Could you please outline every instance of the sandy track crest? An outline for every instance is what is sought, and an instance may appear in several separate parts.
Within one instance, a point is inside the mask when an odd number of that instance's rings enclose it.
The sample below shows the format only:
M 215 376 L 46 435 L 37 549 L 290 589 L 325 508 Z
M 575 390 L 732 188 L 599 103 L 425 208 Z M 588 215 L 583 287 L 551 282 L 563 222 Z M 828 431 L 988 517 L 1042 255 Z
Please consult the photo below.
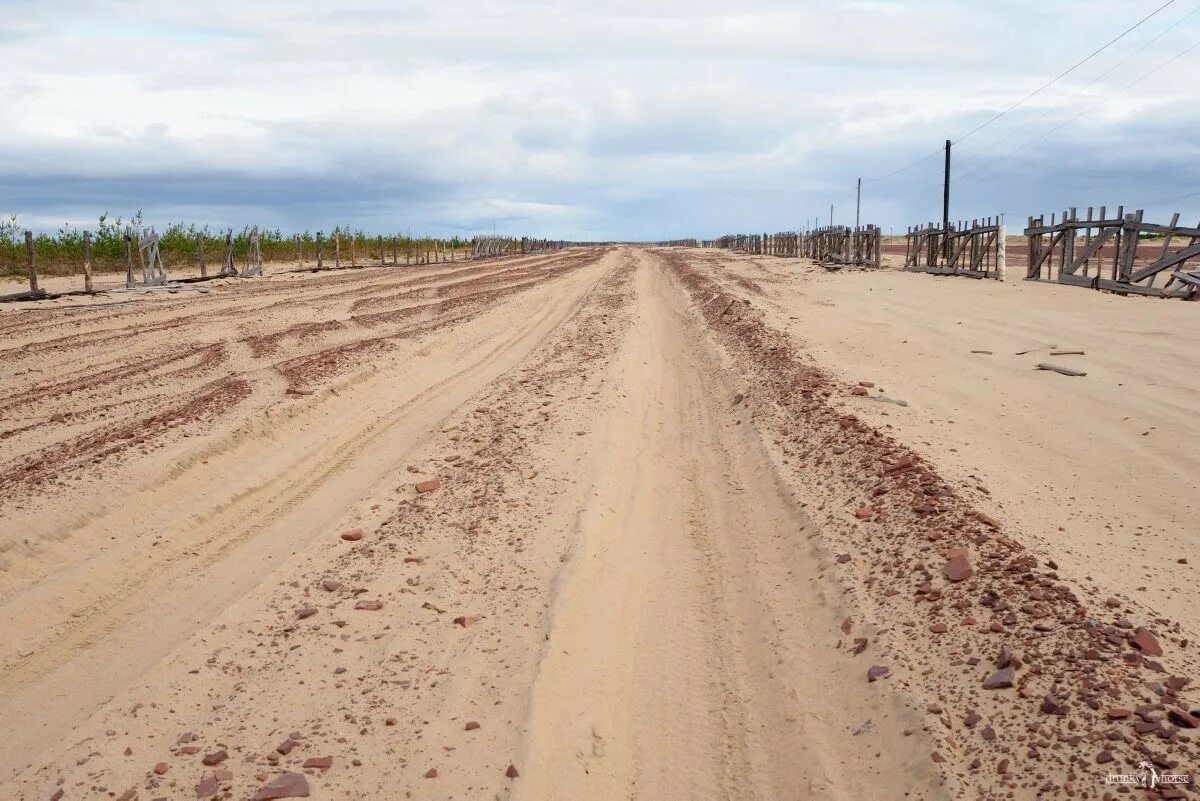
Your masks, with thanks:
M 733 406 L 733 392 L 721 384 L 715 356 L 657 259 L 642 252 L 636 280 L 637 314 L 613 373 L 604 448 L 592 470 L 590 498 L 580 517 L 575 552 L 555 600 L 548 652 L 539 670 L 521 759 L 527 768 L 515 798 L 763 799 L 892 797 L 898 775 L 909 789 L 933 783 L 915 737 L 880 760 L 850 729 L 867 720 L 904 743 L 903 721 L 911 719 L 888 694 L 865 696 L 844 687 L 845 659 L 811 650 L 813 638 L 837 642 L 838 605 L 819 578 L 804 519 L 784 494 L 754 432 Z

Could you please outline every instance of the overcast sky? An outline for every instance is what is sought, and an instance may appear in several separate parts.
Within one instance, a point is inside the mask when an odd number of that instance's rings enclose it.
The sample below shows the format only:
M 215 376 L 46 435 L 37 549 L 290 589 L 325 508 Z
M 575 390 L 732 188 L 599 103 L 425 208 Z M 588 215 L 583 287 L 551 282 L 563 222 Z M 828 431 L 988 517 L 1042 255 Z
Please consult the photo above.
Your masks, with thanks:
M 887 180 L 872 180 L 933 153 L 1011 105 L 1165 2 L 1120 0 L 859 0 L 683 0 L 420 2 L 209 0 L 202 2 L 0 0 L 0 212 L 35 228 L 91 224 L 101 212 L 126 216 L 141 207 L 151 223 L 257 224 L 297 231 L 350 224 L 368 231 L 469 235 L 487 230 L 573 239 L 651 239 L 793 229 L 816 217 L 854 223 L 854 179 L 864 176 L 863 220 L 895 229 L 941 217 L 941 155 Z M 1177 0 L 1140 28 L 1027 104 L 956 145 L 952 218 L 1008 213 L 1010 223 L 1067 206 L 1134 204 L 1200 191 L 1199 47 L 1118 96 L 1117 92 L 1200 40 L 1199 0 Z M 1200 219 L 1200 197 L 1146 207 L 1149 217 Z

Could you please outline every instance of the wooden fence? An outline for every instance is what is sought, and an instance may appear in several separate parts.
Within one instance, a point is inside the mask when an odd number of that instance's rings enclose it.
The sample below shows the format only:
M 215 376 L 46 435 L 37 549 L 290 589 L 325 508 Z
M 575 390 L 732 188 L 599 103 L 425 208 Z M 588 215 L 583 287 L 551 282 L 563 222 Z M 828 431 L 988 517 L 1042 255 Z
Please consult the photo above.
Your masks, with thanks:
M 977 278 L 991 278 L 1004 281 L 1006 266 L 1005 227 L 996 217 L 973 221 L 968 225 L 964 222 L 950 225 L 948 232 L 942 226 L 931 223 L 923 227 L 911 226 L 906 233 L 905 269 L 940 275 L 962 275 Z
M 563 241 L 540 239 L 535 239 L 526 237 L 522 237 L 520 241 L 522 254 L 557 251 L 563 249 L 567 244 Z
M 780 232 L 766 237 L 766 254 L 784 257 L 797 257 L 800 252 L 800 235 L 794 232 Z
M 1063 212 L 1061 220 L 1053 213 L 1048 226 L 1044 216 L 1030 217 L 1024 233 L 1028 240 L 1028 261 L 1027 280 L 1042 280 L 1127 294 L 1194 299 L 1200 297 L 1200 267 L 1187 268 L 1187 262 L 1200 256 L 1200 227 L 1178 226 L 1179 214 L 1175 213 L 1168 225 L 1145 222 L 1143 209 L 1126 214 L 1121 206 L 1113 217 L 1107 217 L 1107 207 L 1100 207 L 1098 214 L 1089 206 L 1086 218 L 1081 220 L 1075 207 Z M 1162 286 L 1155 285 L 1160 276 L 1166 279 Z
M 766 235 L 752 234 L 734 234 L 720 237 L 715 241 L 715 247 L 754 255 L 761 255 L 763 251 L 763 241 Z
M 754 255 L 771 255 L 783 257 L 806 257 L 825 265 L 853 265 L 880 267 L 882 254 L 881 230 L 878 226 L 868 225 L 854 228 L 835 226 L 816 229 L 805 233 L 781 232 L 774 234 L 731 234 L 703 242 L 704 246 L 724 249 Z
M 235 238 L 232 230 L 225 232 L 220 272 L 209 274 L 207 254 L 214 241 L 208 234 L 201 233 L 188 243 L 195 253 L 178 260 L 198 268 L 199 276 L 172 279 L 169 275 L 162 240 L 153 228 L 139 230 L 129 227 L 123 230 L 123 257 L 120 261 L 126 276 L 125 289 L 178 291 L 181 285 L 223 278 L 254 277 L 263 275 L 263 239 L 258 228 L 248 229 L 243 265 L 239 270 L 235 256 Z M 281 242 L 290 253 L 273 255 L 294 257 L 300 270 L 317 271 L 343 268 L 343 247 L 348 250 L 348 267 L 379 265 L 383 267 L 400 265 L 400 244 L 404 245 L 404 264 L 424 264 L 456 261 L 455 242 L 431 239 L 417 239 L 379 236 L 372 238 L 350 234 L 346 240 L 338 229 L 328 241 L 320 230 L 312 241 L 304 243 L 299 235 L 274 242 L 277 252 Z M 0 296 L 0 302 L 33 301 L 69 294 L 94 294 L 93 277 L 95 270 L 92 233 L 85 230 L 79 240 L 83 280 L 82 290 L 50 293 L 39 284 L 39 263 L 35 235 L 27 229 L 24 233 L 23 263 L 30 290 Z M 556 251 L 566 246 L 564 241 L 531 238 L 483 237 L 465 244 L 473 249 L 474 258 L 511 254 Z M 328 249 L 332 249 L 333 267 L 328 266 Z M 68 277 L 74 276 L 74 264 L 69 262 Z M 306 258 L 315 261 L 315 267 L 306 267 Z
M 846 226 L 830 226 L 816 229 L 806 233 L 800 239 L 801 255 L 827 266 L 855 265 L 878 268 L 881 264 L 881 230 L 878 226 L 867 225 L 853 228 Z

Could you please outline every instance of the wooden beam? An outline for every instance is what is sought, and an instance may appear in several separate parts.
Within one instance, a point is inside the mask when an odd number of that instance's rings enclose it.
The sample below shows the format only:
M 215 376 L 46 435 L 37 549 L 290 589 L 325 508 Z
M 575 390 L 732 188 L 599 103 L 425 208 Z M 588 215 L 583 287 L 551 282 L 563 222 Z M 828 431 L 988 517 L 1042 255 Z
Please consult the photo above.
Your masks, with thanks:
M 92 259 L 92 240 L 90 231 L 83 232 L 83 259 L 84 281 L 84 291 L 87 293 L 93 293 L 93 283 L 92 272 L 93 268 Z
M 36 270 L 36 263 L 33 233 L 27 229 L 24 233 L 27 261 L 27 269 L 30 292 L 35 293 L 39 291 L 38 280 Z
M 1039 363 L 1035 368 L 1041 370 L 1052 371 L 1064 375 L 1074 377 L 1084 377 L 1088 373 L 1045 363 Z

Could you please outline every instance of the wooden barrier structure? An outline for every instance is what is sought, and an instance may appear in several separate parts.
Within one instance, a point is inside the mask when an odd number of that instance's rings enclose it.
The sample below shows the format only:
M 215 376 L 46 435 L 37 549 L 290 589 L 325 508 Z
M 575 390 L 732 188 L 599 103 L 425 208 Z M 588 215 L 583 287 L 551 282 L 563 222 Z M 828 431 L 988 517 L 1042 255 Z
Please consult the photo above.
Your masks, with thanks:
M 234 246 L 232 229 L 228 229 L 225 238 L 225 248 L 220 276 L 225 277 L 232 277 L 238 274 L 235 264 L 234 257 Z
M 1061 220 L 1053 213 L 1048 226 L 1044 215 L 1029 218 L 1025 234 L 1028 240 L 1028 265 L 1026 280 L 1042 280 L 1126 294 L 1138 294 L 1155 297 L 1193 299 L 1200 297 L 1200 267 L 1186 268 L 1187 261 L 1200 257 L 1200 227 L 1178 226 L 1179 213 L 1175 213 L 1168 225 L 1144 222 L 1144 210 L 1127 213 L 1119 206 L 1115 216 L 1106 218 L 1107 208 L 1102 205 L 1097 216 L 1089 206 L 1086 219 L 1080 220 L 1076 208 L 1063 211 Z M 1155 236 L 1163 236 L 1162 248 L 1152 247 L 1158 258 L 1138 260 L 1139 244 Z M 1159 288 L 1154 285 L 1163 272 L 1167 275 L 1167 282 Z M 1173 247 L 1175 238 L 1187 239 L 1185 245 Z
M 521 237 L 521 254 L 557 251 L 563 249 L 566 245 L 565 241 L 558 240 L 538 239 L 526 237 Z
M 811 259 L 824 266 L 836 268 L 849 265 L 878 268 L 882 265 L 881 229 L 873 224 L 851 228 L 847 226 L 829 226 L 815 229 L 802 236 L 799 244 L 801 255 Z
M 261 276 L 263 272 L 263 266 L 261 250 L 261 239 L 258 227 L 256 225 L 251 232 L 249 240 L 249 249 L 247 255 L 247 262 L 246 266 L 241 273 L 242 277 L 248 277 Z
M 514 239 L 507 237 L 491 236 L 489 237 L 477 237 L 473 242 L 473 259 L 478 259 L 505 255 L 514 244 Z
M 782 257 L 797 257 L 800 252 L 800 235 L 794 232 L 780 232 L 767 237 L 766 254 Z
M 716 247 L 754 255 L 761 255 L 763 246 L 763 236 L 758 234 L 736 234 L 719 237 L 716 241 Z
M 1005 280 L 1006 265 L 1005 226 L 997 218 L 989 217 L 982 220 L 974 220 L 968 225 L 963 221 L 950 225 L 948 232 L 939 224 L 930 223 L 924 227 L 910 226 L 907 231 L 904 269 L 938 275 L 961 275 L 981 279 L 987 278 Z

